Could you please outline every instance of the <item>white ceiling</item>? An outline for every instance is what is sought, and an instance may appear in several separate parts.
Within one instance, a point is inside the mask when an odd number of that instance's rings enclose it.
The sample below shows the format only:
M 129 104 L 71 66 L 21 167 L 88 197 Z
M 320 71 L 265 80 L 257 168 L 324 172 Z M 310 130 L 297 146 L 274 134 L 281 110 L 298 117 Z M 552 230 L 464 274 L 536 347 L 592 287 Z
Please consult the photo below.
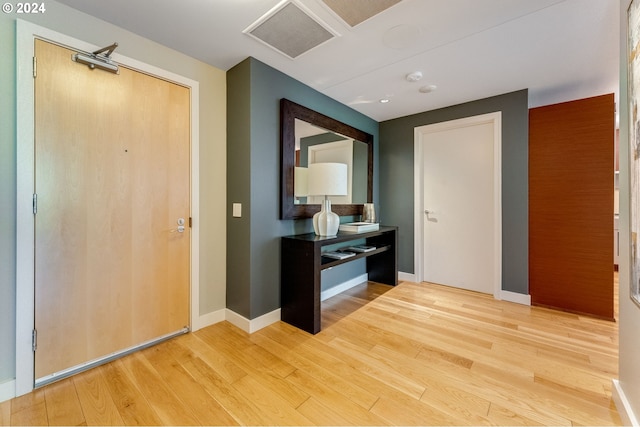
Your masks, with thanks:
M 279 4 L 278 0 L 58 0 L 63 3 L 224 70 L 251 56 L 376 120 L 381 121 L 522 89 L 529 88 L 530 107 L 539 106 L 618 91 L 619 25 L 619 0 L 405 0 L 355 27 L 350 27 L 320 0 L 296 0 L 341 35 L 292 60 L 242 32 L 264 14 Z M 407 82 L 405 75 L 420 70 L 424 77 L 418 82 Z M 426 85 L 437 85 L 437 91 L 421 94 L 418 89 Z M 386 97 L 391 101 L 383 105 L 378 101 Z

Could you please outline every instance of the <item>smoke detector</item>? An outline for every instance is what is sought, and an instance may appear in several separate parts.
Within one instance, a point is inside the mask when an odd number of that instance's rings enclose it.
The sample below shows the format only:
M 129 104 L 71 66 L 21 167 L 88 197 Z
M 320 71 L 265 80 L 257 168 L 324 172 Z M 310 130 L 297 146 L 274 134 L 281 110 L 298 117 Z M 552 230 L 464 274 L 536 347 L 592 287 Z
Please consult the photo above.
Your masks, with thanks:
M 423 75 L 422 72 L 418 71 L 416 71 L 406 75 L 406 80 L 410 82 L 416 82 L 422 79 Z

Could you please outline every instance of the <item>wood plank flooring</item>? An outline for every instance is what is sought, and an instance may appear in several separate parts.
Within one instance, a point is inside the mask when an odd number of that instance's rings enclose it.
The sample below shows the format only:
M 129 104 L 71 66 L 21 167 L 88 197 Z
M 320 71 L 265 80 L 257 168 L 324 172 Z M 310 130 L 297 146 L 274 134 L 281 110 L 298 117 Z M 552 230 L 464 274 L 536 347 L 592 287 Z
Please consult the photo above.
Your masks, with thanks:
M 404 282 L 394 288 L 369 282 L 323 302 L 323 330 L 315 337 L 280 321 L 250 335 L 224 322 L 187 334 L 0 404 L 0 425 L 533 425 L 621 425 L 621 421 L 611 398 L 611 378 L 617 378 L 618 335 L 616 323 L 561 312 L 494 300 L 491 296 L 425 283 Z

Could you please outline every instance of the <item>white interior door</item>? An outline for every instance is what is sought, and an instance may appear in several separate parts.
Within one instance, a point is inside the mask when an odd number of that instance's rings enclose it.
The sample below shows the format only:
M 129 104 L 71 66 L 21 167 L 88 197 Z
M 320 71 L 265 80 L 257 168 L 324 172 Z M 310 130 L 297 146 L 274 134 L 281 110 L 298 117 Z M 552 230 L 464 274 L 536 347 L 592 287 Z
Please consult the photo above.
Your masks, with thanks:
M 500 287 L 500 199 L 499 168 L 499 138 L 496 139 L 496 126 L 494 120 L 487 120 L 486 116 L 478 116 L 477 120 L 469 119 L 422 127 L 417 130 L 417 141 L 421 147 L 422 177 L 422 280 L 490 294 L 498 294 Z

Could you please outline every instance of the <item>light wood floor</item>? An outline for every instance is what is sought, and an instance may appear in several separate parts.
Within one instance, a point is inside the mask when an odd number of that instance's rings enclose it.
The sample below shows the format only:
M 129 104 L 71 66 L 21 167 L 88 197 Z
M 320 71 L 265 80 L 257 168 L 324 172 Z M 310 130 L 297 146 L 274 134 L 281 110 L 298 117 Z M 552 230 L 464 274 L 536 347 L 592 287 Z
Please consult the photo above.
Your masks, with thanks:
M 615 323 L 550 310 L 497 301 L 488 296 L 435 285 L 404 282 L 394 288 L 369 282 L 324 302 L 323 331 L 314 337 L 280 321 L 249 336 L 226 321 L 172 340 L 0 404 L 0 424 L 27 425 L 455 425 L 619 425 L 621 421 L 611 399 L 611 378 L 617 378 L 617 327 Z

